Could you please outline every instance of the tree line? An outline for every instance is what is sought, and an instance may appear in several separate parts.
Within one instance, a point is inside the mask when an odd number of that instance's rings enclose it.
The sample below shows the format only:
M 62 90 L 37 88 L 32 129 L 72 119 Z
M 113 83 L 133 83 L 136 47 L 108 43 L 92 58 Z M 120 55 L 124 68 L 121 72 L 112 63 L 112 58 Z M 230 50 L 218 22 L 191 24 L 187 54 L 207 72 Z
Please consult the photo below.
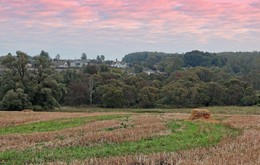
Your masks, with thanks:
M 221 68 L 226 72 L 238 78 L 251 84 L 255 90 L 260 90 L 260 52 L 256 51 L 250 52 L 232 52 L 212 53 L 199 51 L 195 50 L 190 52 L 179 54 L 180 53 L 171 54 L 173 53 L 153 52 L 139 52 L 127 54 L 121 61 L 128 63 L 136 68 L 136 72 L 142 72 L 143 68 L 146 67 L 161 71 L 166 73 L 170 75 L 177 70 L 180 70 L 184 68 L 200 67 L 198 66 L 209 68 Z
M 1 62 L 7 69 L 0 75 L 0 103 L 1 109 L 12 110 L 20 110 L 28 108 L 36 110 L 51 110 L 62 105 L 75 106 L 95 106 L 107 108 L 150 108 L 159 107 L 163 108 L 182 107 L 193 107 L 223 105 L 236 105 L 247 106 L 259 104 L 259 98 L 257 94 L 259 77 L 259 52 L 251 52 L 252 55 L 245 57 L 242 52 L 237 56 L 233 53 L 225 53 L 219 54 L 194 51 L 183 54 L 171 54 L 152 52 L 143 52 L 126 55 L 122 60 L 129 63 L 130 68 L 126 69 L 112 68 L 107 65 L 105 61 L 86 65 L 79 69 L 69 68 L 61 72 L 56 71 L 47 52 L 42 51 L 39 55 L 32 57 L 23 52 L 17 50 L 16 55 L 7 54 Z M 159 70 L 167 74 L 148 74 L 139 71 L 134 74 L 128 74 L 135 71 L 136 66 L 146 67 Z M 27 65 L 31 57 L 33 60 L 33 67 L 29 68 Z M 232 56 L 239 58 L 233 60 Z M 250 62 L 250 66 L 244 65 Z

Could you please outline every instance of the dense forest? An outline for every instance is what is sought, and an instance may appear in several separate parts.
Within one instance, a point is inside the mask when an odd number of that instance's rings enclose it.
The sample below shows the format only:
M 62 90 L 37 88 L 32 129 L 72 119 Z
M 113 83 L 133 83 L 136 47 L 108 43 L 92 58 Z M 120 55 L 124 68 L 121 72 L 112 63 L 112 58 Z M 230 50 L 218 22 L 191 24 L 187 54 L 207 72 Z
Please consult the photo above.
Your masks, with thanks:
M 128 63 L 128 68 L 114 68 L 110 66 L 111 61 L 105 61 L 103 56 L 79 68 L 70 67 L 59 72 L 55 69 L 52 60 L 47 52 L 42 51 L 39 55 L 32 57 L 21 51 L 17 51 L 15 55 L 9 54 L 1 59 L 1 64 L 6 68 L 0 76 L 0 103 L 1 109 L 12 110 L 20 110 L 28 108 L 35 110 L 51 110 L 56 107 L 65 106 L 95 106 L 109 108 L 119 108 L 123 107 L 130 108 L 151 108 L 158 107 L 162 108 L 183 107 L 193 107 L 223 105 L 234 105 L 249 106 L 259 104 L 260 76 L 260 52 L 234 52 L 212 53 L 197 51 L 193 51 L 182 54 L 172 54 L 157 52 L 140 52 L 128 54 L 123 58 L 122 62 Z M 148 70 L 155 71 L 150 74 L 145 73 Z M 28 63 L 32 63 L 32 68 L 28 68 Z

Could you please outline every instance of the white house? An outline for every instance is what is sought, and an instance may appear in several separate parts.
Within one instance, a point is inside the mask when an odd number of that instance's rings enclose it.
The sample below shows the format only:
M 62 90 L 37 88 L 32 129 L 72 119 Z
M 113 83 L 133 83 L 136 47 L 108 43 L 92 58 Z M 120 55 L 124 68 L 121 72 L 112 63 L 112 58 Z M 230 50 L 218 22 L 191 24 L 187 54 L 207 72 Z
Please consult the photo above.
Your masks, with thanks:
M 120 68 L 127 68 L 127 64 L 125 63 L 120 62 L 116 61 L 118 62 L 113 62 L 111 65 L 111 67 Z
M 62 64 L 58 65 L 58 68 L 68 68 L 69 67 L 67 62 L 66 61 Z
M 149 75 L 152 74 L 153 74 L 157 73 L 155 71 L 151 69 L 148 69 L 143 72 Z
M 83 60 L 73 60 L 75 61 L 71 61 L 70 66 L 71 67 L 82 67 L 83 65 L 87 65 L 88 64 L 87 61 Z

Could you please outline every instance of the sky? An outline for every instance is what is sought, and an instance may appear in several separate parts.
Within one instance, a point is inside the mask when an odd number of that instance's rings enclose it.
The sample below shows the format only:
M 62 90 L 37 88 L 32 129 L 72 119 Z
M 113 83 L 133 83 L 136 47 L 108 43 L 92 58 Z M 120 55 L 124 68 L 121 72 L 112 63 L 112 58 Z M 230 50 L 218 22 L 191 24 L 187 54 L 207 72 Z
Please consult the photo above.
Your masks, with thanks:
M 0 0 L 0 55 L 5 55 L 9 53 L 14 53 L 18 50 L 23 51 L 30 55 L 37 55 L 42 50 L 49 52 L 50 56 L 54 57 L 59 53 L 62 59 L 72 59 L 79 58 L 83 52 L 91 59 L 99 55 L 105 55 L 106 59 L 114 60 L 116 59 L 121 60 L 123 56 L 129 53 L 143 51 L 154 51 L 174 53 L 176 52 L 181 53 L 193 50 L 197 50 L 213 52 L 234 51 L 260 51 L 260 0 Z

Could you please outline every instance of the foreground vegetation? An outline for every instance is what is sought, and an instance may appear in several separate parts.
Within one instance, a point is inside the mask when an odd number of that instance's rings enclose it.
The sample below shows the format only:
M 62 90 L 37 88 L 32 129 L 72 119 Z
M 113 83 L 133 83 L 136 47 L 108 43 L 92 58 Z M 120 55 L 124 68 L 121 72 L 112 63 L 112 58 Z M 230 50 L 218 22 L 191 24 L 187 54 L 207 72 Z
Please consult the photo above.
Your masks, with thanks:
M 118 143 L 107 143 L 91 147 L 81 146 L 60 147 L 54 148 L 50 148 L 46 147 L 42 148 L 29 148 L 19 151 L 11 150 L 5 151 L 0 154 L 0 160 L 5 164 L 45 163 L 50 162 L 61 161 L 70 162 L 73 160 L 83 160 L 87 158 L 96 157 L 103 157 L 134 154 L 141 153 L 145 154 L 159 152 L 168 152 L 175 151 L 197 147 L 201 147 L 205 146 L 209 147 L 215 144 L 220 141 L 224 137 L 230 136 L 237 133 L 237 131 L 228 127 L 219 124 L 215 124 L 202 122 L 194 122 L 179 120 L 174 120 L 167 123 L 171 132 L 167 135 L 162 135 L 149 138 L 145 138 L 138 141 Z M 107 131 L 113 131 L 112 129 Z
M 123 117 L 125 116 L 117 115 L 107 115 L 105 116 L 93 116 L 78 118 L 67 119 L 63 119 L 47 121 L 38 122 L 30 124 L 25 124 L 16 126 L 12 126 L 1 128 L 0 129 L 0 135 L 9 134 L 20 133 L 24 133 L 43 132 L 54 131 L 63 129 L 81 126 L 89 122 L 105 120 L 110 120 Z
M 188 121 L 189 114 L 183 113 L 154 113 L 157 111 L 148 111 L 140 113 L 131 112 L 127 109 L 114 109 L 119 112 L 92 112 L 95 110 L 103 111 L 108 109 L 79 109 L 79 111 L 89 111 L 88 113 L 84 112 L 11 112 L 0 111 L 0 129 L 2 133 L 0 136 L 0 164 L 168 164 L 176 164 L 180 163 L 189 164 L 224 164 L 228 162 L 230 164 L 259 164 L 259 150 L 260 138 L 259 125 L 260 115 L 248 115 L 253 111 L 249 107 L 247 115 L 214 114 L 212 120 L 202 121 Z M 224 108 L 225 113 L 234 112 L 231 107 L 211 107 L 217 112 Z M 246 109 L 241 109 L 238 112 L 246 113 Z

